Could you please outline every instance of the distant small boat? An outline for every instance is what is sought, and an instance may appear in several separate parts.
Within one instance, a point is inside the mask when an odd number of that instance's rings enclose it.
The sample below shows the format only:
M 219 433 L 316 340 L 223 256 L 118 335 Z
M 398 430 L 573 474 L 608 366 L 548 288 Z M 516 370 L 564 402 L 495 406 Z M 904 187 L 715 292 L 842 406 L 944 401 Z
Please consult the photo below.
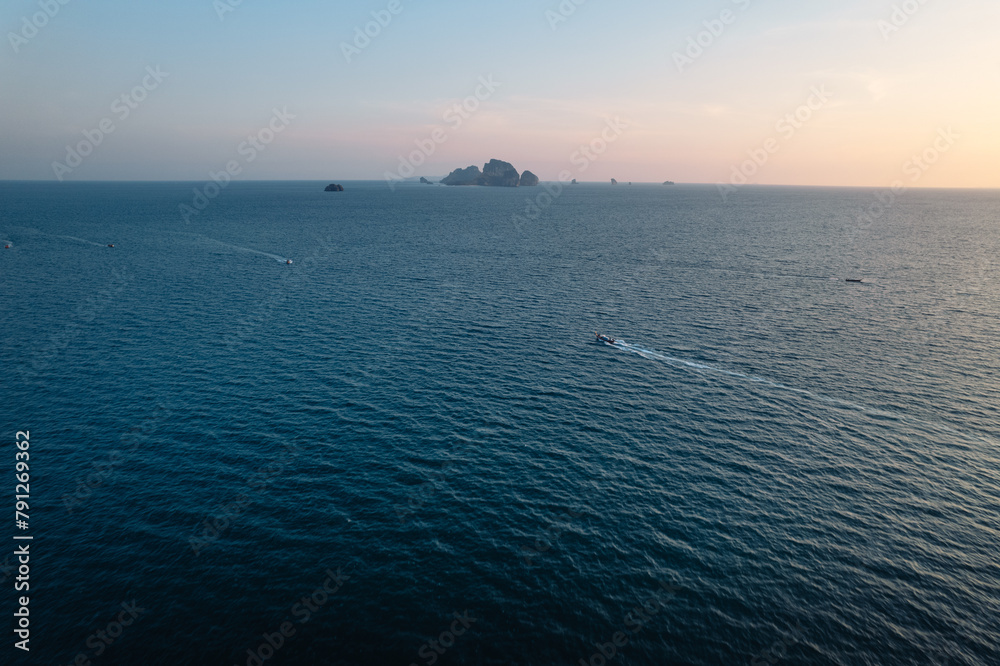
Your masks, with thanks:
M 610 344 L 614 344 L 618 341 L 611 337 L 595 332 L 596 339 L 600 342 L 604 342 Z
M 116 247 L 115 246 L 114 244 L 108 244 L 107 247 L 112 248 Z
M 291 259 L 287 259 L 286 262 L 287 265 L 289 265 L 293 264 L 293 261 Z
M 5 249 L 10 249 L 11 247 L 11 245 L 7 244 L 6 246 L 5 244 Z
M 859 278 L 848 278 L 847 277 L 846 282 L 859 283 L 863 282 L 863 280 Z

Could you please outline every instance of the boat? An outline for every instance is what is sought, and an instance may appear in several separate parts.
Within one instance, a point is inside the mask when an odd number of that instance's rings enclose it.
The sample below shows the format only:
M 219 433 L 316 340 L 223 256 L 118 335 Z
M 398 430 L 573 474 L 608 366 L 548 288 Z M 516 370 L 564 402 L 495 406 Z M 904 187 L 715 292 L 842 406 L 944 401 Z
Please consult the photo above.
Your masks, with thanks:
M 859 278 L 848 278 L 847 277 L 846 282 L 858 283 L 861 283 L 863 280 Z
M 617 340 L 609 336 L 605 335 L 595 332 L 596 339 L 600 342 L 604 342 L 608 344 L 616 344 Z
M 114 244 L 108 244 L 107 247 L 112 248 L 116 247 L 115 246 Z
M 286 262 L 287 265 L 290 265 L 294 262 L 290 259 L 287 259 Z

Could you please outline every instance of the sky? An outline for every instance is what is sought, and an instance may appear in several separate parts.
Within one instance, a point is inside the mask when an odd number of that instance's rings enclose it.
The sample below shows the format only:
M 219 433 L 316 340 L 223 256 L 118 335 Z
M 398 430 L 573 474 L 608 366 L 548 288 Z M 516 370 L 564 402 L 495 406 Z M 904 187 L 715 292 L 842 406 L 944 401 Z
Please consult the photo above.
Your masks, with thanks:
M 204 180 L 231 167 L 234 179 L 357 180 L 445 175 L 453 169 L 503 159 L 546 180 L 729 183 L 886 187 L 899 180 L 916 187 L 1000 187 L 1000 4 L 994 0 L 715 0 L 708 2 L 557 0 L 490 2 L 447 0 L 364 0 L 354 1 L 174 0 L 164 3 L 113 0 L 5 0 L 0 18 L 0 180 Z

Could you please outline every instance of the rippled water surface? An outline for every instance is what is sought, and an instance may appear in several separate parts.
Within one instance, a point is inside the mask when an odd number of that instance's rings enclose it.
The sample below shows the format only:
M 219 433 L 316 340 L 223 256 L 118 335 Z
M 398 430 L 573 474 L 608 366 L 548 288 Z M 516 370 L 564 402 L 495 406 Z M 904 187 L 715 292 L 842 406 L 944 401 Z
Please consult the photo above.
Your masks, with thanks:
M 196 184 L 0 184 L 0 310 L 4 319 L 2 420 L 9 442 L 17 430 L 31 430 L 31 662 L 69 664 L 81 653 L 95 664 L 595 664 L 1000 664 L 1000 286 L 1000 194 L 994 191 L 909 191 L 872 223 L 858 225 L 857 212 L 874 200 L 870 189 L 747 188 L 723 201 L 713 186 L 566 186 L 550 204 L 542 189 L 455 188 L 348 183 L 344 193 L 324 193 L 318 183 L 237 183 L 185 223 L 178 211 Z M 540 196 L 541 215 L 515 222 L 528 197 Z M 4 565 L 5 608 L 14 606 L 10 555 Z M 619 338 L 615 346 L 595 342 L 594 330 Z

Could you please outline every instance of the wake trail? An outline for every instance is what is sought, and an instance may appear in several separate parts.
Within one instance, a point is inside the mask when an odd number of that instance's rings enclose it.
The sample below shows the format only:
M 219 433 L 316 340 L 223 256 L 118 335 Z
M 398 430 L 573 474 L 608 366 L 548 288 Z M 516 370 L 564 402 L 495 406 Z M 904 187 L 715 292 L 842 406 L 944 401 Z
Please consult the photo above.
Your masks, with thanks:
M 730 377 L 752 383 L 764 385 L 778 390 L 797 394 L 833 406 L 863 412 L 874 416 L 901 421 L 910 425 L 922 427 L 979 442 L 983 442 L 993 445 L 997 443 L 985 437 L 956 430 L 940 422 L 929 421 L 904 414 L 882 410 L 846 400 L 826 396 L 812 391 L 791 386 L 762 377 L 734 371 L 671 356 L 619 340 L 612 344 L 604 342 L 608 345 L 649 359 L 668 363 L 675 367 L 689 368 L 702 373 L 711 373 Z
M 730 268 L 714 266 L 707 266 L 684 263 L 670 262 L 664 262 L 665 265 L 669 265 L 684 270 L 703 272 L 707 271 L 725 273 L 770 279 L 780 278 L 799 279 L 832 280 L 841 281 L 841 277 L 826 275 L 818 275 L 780 272 L 767 272 L 744 270 L 737 268 Z
M 83 243 L 100 247 L 104 247 L 107 245 L 105 244 L 95 242 L 85 239 L 71 236 L 59 235 L 53 235 L 54 237 Z
M 238 251 L 256 254 L 271 258 L 281 263 L 285 263 L 288 258 L 247 247 L 238 246 L 220 241 L 214 239 L 200 234 L 195 234 L 183 232 L 173 232 L 200 239 L 209 243 Z
M 33 234 L 54 238 L 87 244 L 99 247 L 106 247 L 107 243 L 99 243 L 89 240 L 73 236 L 52 234 L 33 228 L 19 227 L 20 230 Z M 2 241 L 5 243 L 13 243 L 10 241 Z
M 614 346 L 650 359 L 663 361 L 678 366 L 688 367 L 707 372 L 714 373 L 745 380 L 754 383 L 763 384 L 781 390 L 803 395 L 825 402 L 856 410 L 871 411 L 867 408 L 854 402 L 824 396 L 807 390 L 786 385 L 766 378 L 728 370 L 705 364 L 669 356 L 656 351 L 650 350 L 619 340 Z

